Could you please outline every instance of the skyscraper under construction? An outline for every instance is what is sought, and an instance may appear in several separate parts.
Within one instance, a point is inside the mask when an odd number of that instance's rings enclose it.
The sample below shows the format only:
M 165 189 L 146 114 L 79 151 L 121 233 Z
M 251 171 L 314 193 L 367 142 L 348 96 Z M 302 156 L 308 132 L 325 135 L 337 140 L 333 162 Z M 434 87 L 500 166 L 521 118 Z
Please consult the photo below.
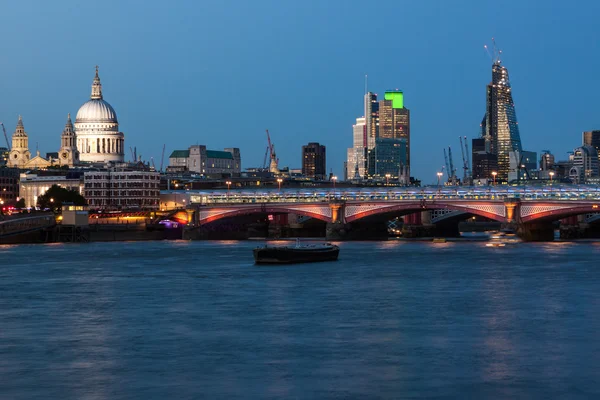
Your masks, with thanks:
M 494 60 L 492 67 L 492 82 L 487 85 L 486 112 L 482 122 L 481 136 L 486 140 L 486 149 L 497 158 L 497 174 L 496 179 L 500 182 L 507 182 L 509 177 L 511 152 L 513 157 L 520 157 L 522 148 L 519 130 L 507 68 L 502 65 L 498 54 Z

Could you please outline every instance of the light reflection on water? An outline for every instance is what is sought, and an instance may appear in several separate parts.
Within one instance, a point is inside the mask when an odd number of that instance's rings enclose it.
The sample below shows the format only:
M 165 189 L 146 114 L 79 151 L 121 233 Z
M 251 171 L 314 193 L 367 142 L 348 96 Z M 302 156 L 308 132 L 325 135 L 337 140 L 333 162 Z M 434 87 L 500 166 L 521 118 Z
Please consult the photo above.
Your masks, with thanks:
M 599 354 L 600 273 L 596 262 L 600 249 L 597 243 L 567 243 L 521 244 L 499 248 L 486 248 L 484 243 L 390 241 L 386 242 L 341 242 L 340 262 L 263 269 L 254 266 L 251 250 L 265 242 L 220 242 L 167 241 L 0 247 L 0 399 L 51 398 L 104 399 L 223 398 L 374 398 L 597 397 L 600 393 L 600 371 L 594 363 Z

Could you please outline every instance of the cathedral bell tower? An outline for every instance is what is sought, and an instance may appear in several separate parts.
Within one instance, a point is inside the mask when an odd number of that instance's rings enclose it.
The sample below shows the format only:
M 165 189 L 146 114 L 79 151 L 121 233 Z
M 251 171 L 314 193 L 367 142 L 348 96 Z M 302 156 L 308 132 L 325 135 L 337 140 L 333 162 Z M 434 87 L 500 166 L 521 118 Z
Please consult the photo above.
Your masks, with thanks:
M 59 153 L 59 161 L 60 165 L 67 165 L 71 167 L 79 163 L 79 152 L 77 149 L 76 137 L 69 112 L 67 121 L 65 127 L 61 136 L 61 147 Z
M 12 145 L 11 149 L 7 163 L 9 167 L 24 168 L 26 163 L 30 160 L 31 156 L 28 146 L 28 137 L 24 129 L 22 118 L 20 115 L 19 117 L 15 132 L 13 133 L 12 140 Z

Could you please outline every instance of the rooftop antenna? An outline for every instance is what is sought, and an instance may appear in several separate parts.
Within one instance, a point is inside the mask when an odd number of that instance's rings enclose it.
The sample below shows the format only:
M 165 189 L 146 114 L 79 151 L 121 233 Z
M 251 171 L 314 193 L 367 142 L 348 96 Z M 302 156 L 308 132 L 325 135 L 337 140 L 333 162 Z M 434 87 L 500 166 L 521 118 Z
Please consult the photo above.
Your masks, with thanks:
M 368 92 L 368 74 L 365 74 L 365 96 Z

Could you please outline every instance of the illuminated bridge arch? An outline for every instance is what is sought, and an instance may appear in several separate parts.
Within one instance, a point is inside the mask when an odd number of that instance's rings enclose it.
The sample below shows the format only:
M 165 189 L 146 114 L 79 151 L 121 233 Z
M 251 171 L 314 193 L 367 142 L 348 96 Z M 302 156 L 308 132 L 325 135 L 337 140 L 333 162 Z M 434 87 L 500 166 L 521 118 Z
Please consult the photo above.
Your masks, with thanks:
M 503 201 L 492 202 L 456 201 L 452 202 L 434 201 L 416 201 L 412 202 L 405 202 L 393 204 L 381 202 L 363 203 L 347 203 L 345 210 L 345 219 L 347 223 L 371 216 L 389 213 L 396 213 L 404 215 L 420 211 L 436 210 L 441 209 L 448 209 L 481 216 L 497 221 L 502 222 L 506 222 L 506 210 Z
M 535 202 L 534 204 L 522 203 L 520 207 L 521 222 L 548 221 L 552 221 L 561 219 L 576 215 L 594 213 L 600 211 L 600 202 L 582 202 L 580 201 L 567 203 L 563 201 L 556 201 L 552 202 Z
M 328 204 L 288 204 L 278 204 L 258 203 L 260 204 L 242 205 L 236 205 L 213 207 L 199 207 L 197 210 L 198 216 L 196 221 L 201 224 L 207 224 L 221 219 L 239 216 L 264 213 L 271 214 L 287 214 L 291 213 L 318 219 L 327 222 L 331 222 L 332 212 Z

